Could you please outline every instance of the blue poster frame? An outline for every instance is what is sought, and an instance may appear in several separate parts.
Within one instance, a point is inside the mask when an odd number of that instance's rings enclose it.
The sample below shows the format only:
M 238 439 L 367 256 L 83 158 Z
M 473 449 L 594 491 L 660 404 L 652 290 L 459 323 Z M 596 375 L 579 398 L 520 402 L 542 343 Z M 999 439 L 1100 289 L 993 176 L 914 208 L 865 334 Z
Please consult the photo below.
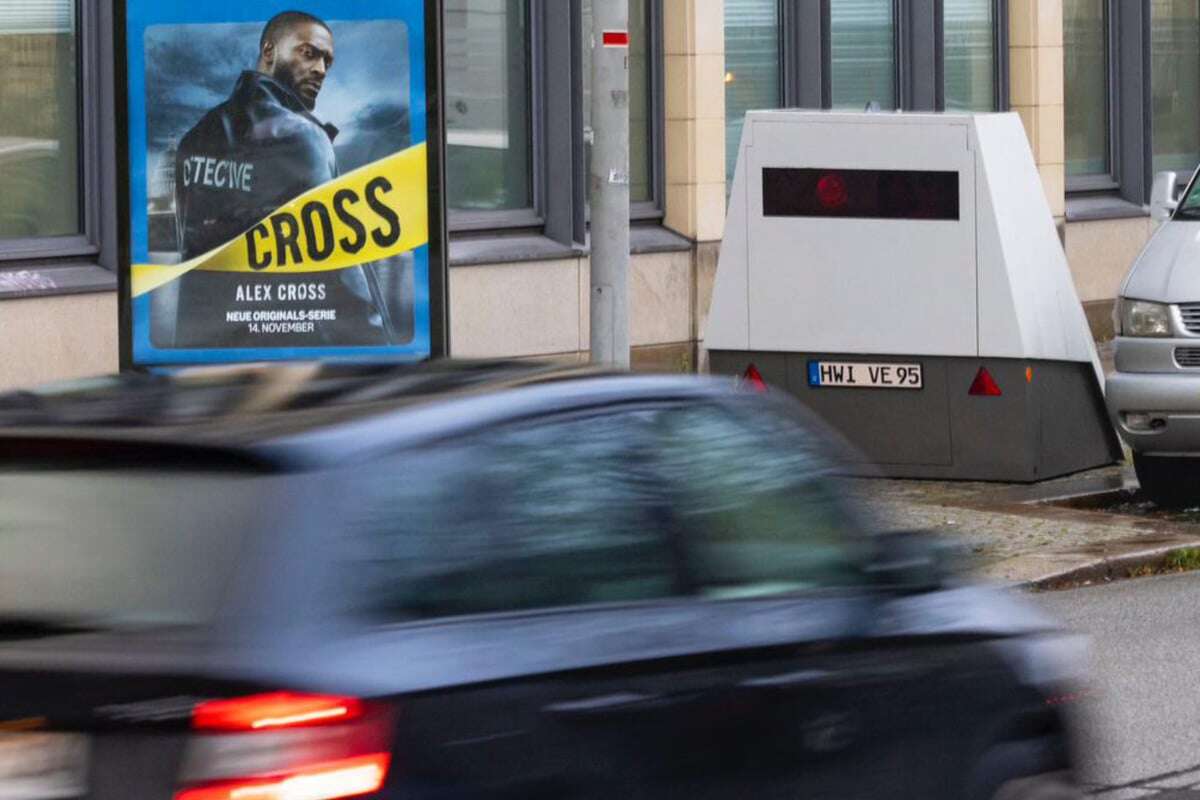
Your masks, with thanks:
M 121 0 L 116 5 L 116 54 L 119 236 L 120 366 L 126 371 L 214 364 L 287 361 L 411 362 L 449 355 L 447 249 L 444 166 L 445 160 L 442 97 L 442 0 L 302 0 L 151 0 Z M 319 17 L 343 21 L 388 19 L 404 21 L 409 31 L 410 115 L 411 143 L 427 145 L 429 243 L 414 250 L 414 336 L 404 345 L 303 347 L 159 349 L 150 340 L 149 295 L 132 298 L 131 264 L 148 262 L 146 59 L 144 43 L 147 30 L 154 25 L 257 22 L 298 6 Z

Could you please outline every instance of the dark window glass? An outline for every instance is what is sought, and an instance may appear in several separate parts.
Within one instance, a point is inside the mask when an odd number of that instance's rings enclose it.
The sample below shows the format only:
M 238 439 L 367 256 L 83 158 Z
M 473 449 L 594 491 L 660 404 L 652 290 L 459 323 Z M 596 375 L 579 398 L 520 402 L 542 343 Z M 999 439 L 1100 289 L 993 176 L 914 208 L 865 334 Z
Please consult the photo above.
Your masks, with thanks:
M 708 597 L 738 597 L 776 594 L 861 583 L 856 530 L 837 499 L 826 474 L 828 462 L 806 432 L 788 420 L 757 409 L 754 417 L 737 417 L 719 408 L 699 407 L 666 412 L 661 420 L 663 440 L 660 451 L 662 470 L 673 499 L 673 516 L 688 547 L 688 567 L 699 590 Z
M 996 70 L 994 0 L 945 0 L 943 21 L 944 39 L 944 74 L 945 106 L 947 110 L 992 111 L 996 107 L 995 96 Z
M 732 185 L 746 111 L 777 108 L 781 105 L 780 15 L 779 0 L 726 0 L 724 8 L 725 35 L 726 165 L 727 193 Z
M 388 619 L 422 618 L 659 598 L 676 594 L 678 586 L 651 469 L 647 419 L 634 414 L 619 414 L 486 433 L 468 441 L 371 467 L 354 480 L 368 492 L 358 511 L 353 512 L 347 551 L 354 562 L 344 573 L 353 576 L 355 589 L 371 616 Z
M 877 102 L 881 109 L 895 109 L 895 88 L 896 66 L 894 0 L 838 0 L 830 4 L 830 59 L 832 99 L 833 107 L 839 109 L 862 110 L 871 102 Z
M 1063 0 L 1065 150 L 1066 176 L 1107 175 L 1112 169 L 1110 157 L 1109 93 L 1108 30 L 1107 10 L 1110 5 L 1102 0 Z
M 823 217 L 954 220 L 959 219 L 959 182 L 957 172 L 788 168 L 763 168 L 763 214 L 768 217 Z
M 1153 169 L 1157 171 L 1172 170 L 1190 174 L 1200 162 L 1200 5 L 1194 0 L 1154 0 L 1151 4 L 1151 82 L 1153 110 Z
M 521 209 L 533 206 L 532 161 L 531 71 L 527 0 L 447 0 L 445 10 L 446 177 L 449 209 L 465 211 L 487 211 Z
M 0 105 L 0 231 L 0 240 L 78 234 L 81 230 L 80 201 L 80 167 L 78 150 L 80 93 L 78 83 L 79 59 L 75 0 L 5 0 L 0 5 Z
M 38 470 L 0 473 L 0 615 L 65 622 L 79 621 L 105 629 L 162 625 L 200 625 L 211 621 L 227 598 L 230 581 L 236 571 L 246 533 L 256 526 L 281 524 L 260 519 L 279 507 L 279 479 L 224 473 L 175 471 L 155 468 L 135 470 Z

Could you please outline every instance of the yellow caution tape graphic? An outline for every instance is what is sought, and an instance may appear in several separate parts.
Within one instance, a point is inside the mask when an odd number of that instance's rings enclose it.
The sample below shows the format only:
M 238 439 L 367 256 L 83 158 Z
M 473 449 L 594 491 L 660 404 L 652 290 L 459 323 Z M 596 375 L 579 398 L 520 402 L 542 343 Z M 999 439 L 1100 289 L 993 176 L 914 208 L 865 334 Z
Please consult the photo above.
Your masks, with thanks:
M 240 236 L 200 256 L 180 264 L 167 266 L 140 264 L 132 265 L 132 295 L 137 297 L 162 286 L 193 270 L 246 273 L 265 275 L 309 273 L 339 270 L 388 258 L 417 248 L 428 243 L 427 168 L 427 146 L 422 143 L 353 171 L 296 197 Z

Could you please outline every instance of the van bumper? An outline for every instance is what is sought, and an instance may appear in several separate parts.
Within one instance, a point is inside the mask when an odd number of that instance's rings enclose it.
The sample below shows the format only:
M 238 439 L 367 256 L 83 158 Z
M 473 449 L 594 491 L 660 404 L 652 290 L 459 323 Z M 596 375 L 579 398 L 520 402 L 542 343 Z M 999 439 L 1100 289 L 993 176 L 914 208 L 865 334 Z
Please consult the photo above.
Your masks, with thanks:
M 1106 402 L 1111 421 L 1123 440 L 1137 453 L 1155 455 L 1200 456 L 1200 373 L 1149 373 L 1115 372 L 1107 377 Z M 1127 416 L 1132 413 L 1149 414 L 1155 427 L 1151 430 L 1140 430 L 1129 427 Z

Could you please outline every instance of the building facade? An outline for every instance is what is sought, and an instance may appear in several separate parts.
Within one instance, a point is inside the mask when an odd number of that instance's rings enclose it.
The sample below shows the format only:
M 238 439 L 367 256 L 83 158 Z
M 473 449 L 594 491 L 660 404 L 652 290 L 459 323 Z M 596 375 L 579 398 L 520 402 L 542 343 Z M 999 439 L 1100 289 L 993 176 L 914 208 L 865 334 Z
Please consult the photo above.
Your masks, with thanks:
M 726 194 L 746 109 L 781 107 L 900 110 L 1014 110 L 1021 116 L 1085 306 L 1098 338 L 1110 333 L 1109 313 L 1120 279 L 1152 231 L 1146 205 L 1154 172 L 1170 168 L 1186 178 L 1200 161 L 1200 13 L 1192 0 L 631 0 L 631 310 L 635 368 L 682 371 L 704 368 L 702 333 L 723 232 Z M 445 87 L 452 353 L 466 357 L 511 356 L 585 360 L 588 347 L 587 173 L 590 145 L 590 18 L 593 0 L 445 0 Z M 16 0 L 0 5 L 0 355 L 0 388 L 112 371 L 118 361 L 116 121 L 111 0 Z

